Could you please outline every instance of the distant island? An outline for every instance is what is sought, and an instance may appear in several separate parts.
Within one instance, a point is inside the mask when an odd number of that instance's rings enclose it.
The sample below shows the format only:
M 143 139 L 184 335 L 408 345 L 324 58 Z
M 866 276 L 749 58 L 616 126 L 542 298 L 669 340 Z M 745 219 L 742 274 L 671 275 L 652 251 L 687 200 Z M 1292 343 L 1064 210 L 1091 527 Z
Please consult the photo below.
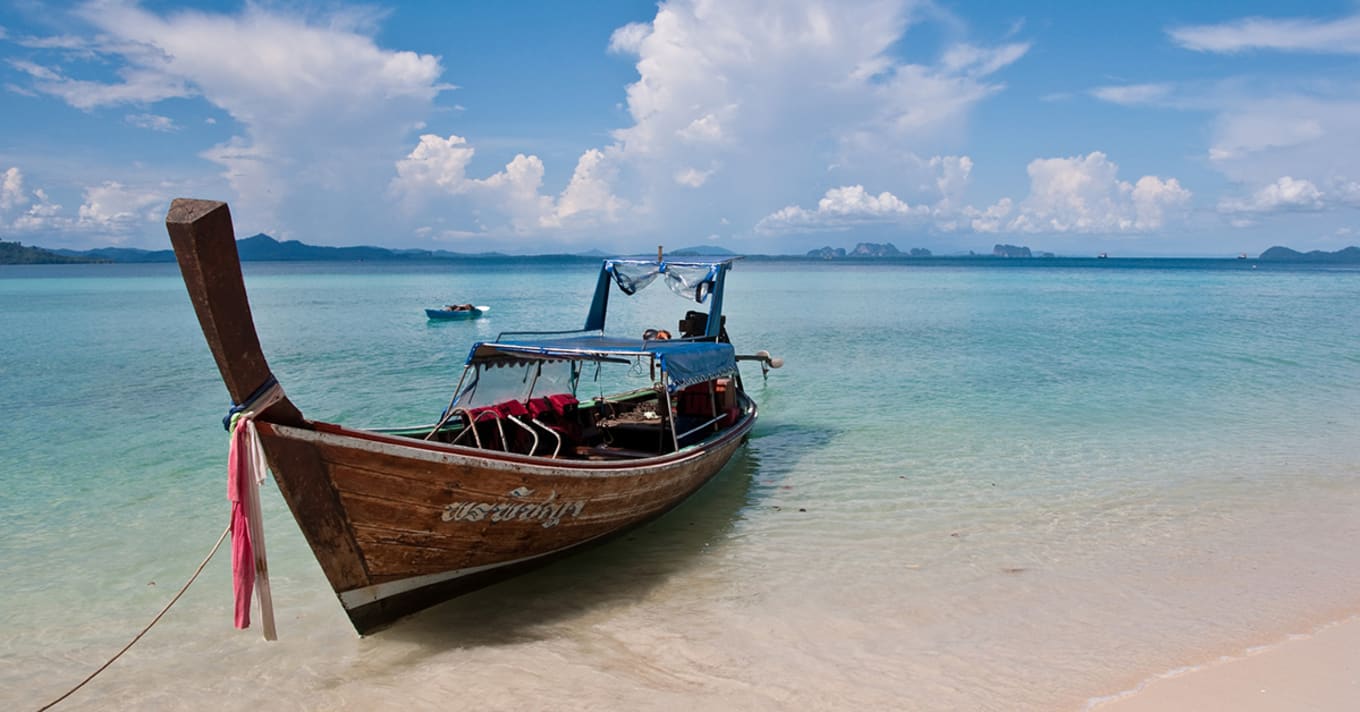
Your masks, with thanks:
M 833 248 L 829 246 L 809 251 L 805 256 L 815 259 L 827 260 L 849 258 L 872 258 L 895 257 L 931 257 L 931 251 L 921 248 L 913 248 L 908 253 L 903 253 L 891 243 L 880 244 L 876 243 L 860 242 L 852 250 L 848 251 L 843 248 Z
M 1360 247 L 1352 246 L 1333 252 L 1317 250 L 1304 253 L 1282 246 L 1274 246 L 1261 253 L 1258 259 L 1264 262 L 1297 262 L 1351 264 L 1360 264 Z
M 993 249 L 992 256 L 1008 258 L 1029 258 L 1034 257 L 1051 258 L 1055 256 L 1052 252 L 1043 252 L 1033 253 L 1028 246 L 1018 246 L 1007 244 L 996 244 Z
M 59 264 L 82 263 L 106 263 L 112 260 L 86 256 L 79 256 L 65 255 L 41 248 L 29 246 L 25 247 L 19 242 L 0 241 L 0 264 Z
M 615 255 L 595 249 L 567 254 L 514 255 L 498 252 L 461 253 L 443 250 L 413 249 L 392 249 L 372 246 L 338 247 L 309 245 L 295 240 L 281 241 L 263 233 L 236 241 L 241 261 L 353 262 L 374 261 L 462 261 L 486 259 L 534 261 L 570 259 L 594 260 Z M 149 263 L 174 263 L 174 251 L 111 247 L 87 250 L 49 249 L 0 240 L 0 264 Z M 891 243 L 860 242 L 852 249 L 827 246 L 809 251 L 804 255 L 746 255 L 749 260 L 867 260 L 935 257 L 929 249 L 913 248 L 904 252 Z M 1352 246 L 1333 252 L 1316 250 L 1304 253 L 1282 246 L 1274 246 L 1259 255 L 1260 262 L 1332 264 L 1360 264 L 1360 247 Z M 1054 252 L 1032 251 L 1029 247 L 998 243 L 990 254 L 969 252 L 958 256 L 967 259 L 1003 258 L 1008 259 L 1055 258 Z M 670 257 L 728 257 L 740 254 L 715 245 L 701 245 L 665 251 Z
M 423 261 L 489 259 L 559 259 L 565 257 L 597 259 L 614 255 L 598 250 L 590 250 L 579 254 L 515 256 L 497 252 L 462 253 L 443 250 L 409 249 L 392 249 L 370 246 L 345 247 L 313 246 L 295 240 L 281 241 L 263 233 L 236 241 L 240 261 L 349 261 Z M 0 264 L 125 263 L 172 263 L 176 260 L 172 250 L 148 250 L 133 248 L 106 247 L 88 250 L 48 249 L 0 241 Z M 694 246 L 666 252 L 673 257 L 732 256 L 737 254 L 725 248 L 714 246 Z

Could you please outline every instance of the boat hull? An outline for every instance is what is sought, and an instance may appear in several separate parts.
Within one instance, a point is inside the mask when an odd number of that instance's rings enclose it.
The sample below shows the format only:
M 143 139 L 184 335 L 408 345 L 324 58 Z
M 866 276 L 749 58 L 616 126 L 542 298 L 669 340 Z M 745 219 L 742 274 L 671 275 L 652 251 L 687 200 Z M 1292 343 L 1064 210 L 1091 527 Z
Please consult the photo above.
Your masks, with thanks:
M 259 422 L 260 435 L 280 489 L 358 633 L 371 633 L 406 615 L 521 572 L 654 519 L 679 504 L 718 473 L 744 441 L 756 417 L 755 406 L 747 400 L 742 420 L 713 440 L 666 455 L 627 461 L 558 460 L 485 451 L 315 423 L 300 428 Z
M 458 311 L 443 309 L 424 309 L 428 319 L 433 320 L 468 320 L 480 318 L 486 310 L 479 307 L 470 310 Z

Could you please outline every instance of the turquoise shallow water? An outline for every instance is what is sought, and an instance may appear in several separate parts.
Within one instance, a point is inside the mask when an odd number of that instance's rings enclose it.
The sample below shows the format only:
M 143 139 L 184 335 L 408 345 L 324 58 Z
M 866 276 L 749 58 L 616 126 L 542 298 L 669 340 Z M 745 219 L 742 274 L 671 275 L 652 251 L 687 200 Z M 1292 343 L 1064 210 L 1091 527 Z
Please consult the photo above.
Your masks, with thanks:
M 753 439 L 718 480 L 679 510 L 625 539 L 439 608 L 372 638 L 354 637 L 277 493 L 266 489 L 265 506 L 281 642 L 231 629 L 227 557 L 220 555 L 173 612 L 124 659 L 68 703 L 71 708 L 361 708 L 397 698 L 421 708 L 455 708 L 471 699 L 493 708 L 596 709 L 744 708 L 1075 709 L 1156 673 L 1279 638 L 1360 610 L 1360 400 L 1360 271 L 1275 268 L 1228 261 L 1107 260 L 1034 265 L 997 262 L 870 265 L 741 262 L 729 278 L 728 327 L 740 351 L 770 350 L 788 363 L 763 382 L 754 366 L 745 375 L 762 411 Z M 224 392 L 173 265 L 0 267 L 0 500 L 3 624 L 0 635 L 0 707 L 32 708 L 63 692 L 124 644 L 179 587 L 226 524 Z M 265 352 L 291 398 L 312 418 L 378 425 L 428 422 L 443 408 L 470 342 L 505 330 L 580 325 L 595 275 L 591 263 L 505 263 L 482 265 L 247 264 L 247 282 Z M 427 324 L 421 309 L 455 300 L 492 305 L 488 318 L 468 323 Z M 658 324 L 645 313 L 672 301 L 658 286 L 616 317 L 627 334 Z

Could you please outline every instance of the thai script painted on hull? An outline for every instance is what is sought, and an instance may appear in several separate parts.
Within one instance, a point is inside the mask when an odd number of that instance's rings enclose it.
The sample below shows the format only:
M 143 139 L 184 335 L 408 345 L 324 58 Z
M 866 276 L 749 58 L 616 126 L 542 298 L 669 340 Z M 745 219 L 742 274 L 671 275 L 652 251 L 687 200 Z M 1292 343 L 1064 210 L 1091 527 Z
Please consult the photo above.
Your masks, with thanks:
M 558 494 L 554 489 L 545 500 L 538 502 L 522 501 L 534 491 L 522 486 L 509 492 L 510 501 L 490 502 L 460 501 L 445 505 L 440 520 L 447 522 L 477 522 L 488 518 L 492 522 L 512 521 L 540 521 L 543 528 L 551 528 L 560 523 L 563 518 L 576 518 L 584 510 L 585 501 L 558 501 Z

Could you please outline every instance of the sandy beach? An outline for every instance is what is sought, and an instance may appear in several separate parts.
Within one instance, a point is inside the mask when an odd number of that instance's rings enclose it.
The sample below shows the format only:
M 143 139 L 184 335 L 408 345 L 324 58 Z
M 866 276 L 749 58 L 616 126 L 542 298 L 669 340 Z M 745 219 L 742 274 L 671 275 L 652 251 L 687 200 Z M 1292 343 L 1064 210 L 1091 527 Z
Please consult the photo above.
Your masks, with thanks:
M 1169 712 L 1215 710 L 1233 710 L 1237 712 L 1315 711 L 1322 712 L 1360 709 L 1360 617 L 1354 617 L 1324 626 L 1311 634 L 1293 636 L 1274 644 L 1252 649 L 1240 656 L 1229 657 L 1152 678 L 1133 690 L 1096 701 L 1090 708 L 1102 712 Z

